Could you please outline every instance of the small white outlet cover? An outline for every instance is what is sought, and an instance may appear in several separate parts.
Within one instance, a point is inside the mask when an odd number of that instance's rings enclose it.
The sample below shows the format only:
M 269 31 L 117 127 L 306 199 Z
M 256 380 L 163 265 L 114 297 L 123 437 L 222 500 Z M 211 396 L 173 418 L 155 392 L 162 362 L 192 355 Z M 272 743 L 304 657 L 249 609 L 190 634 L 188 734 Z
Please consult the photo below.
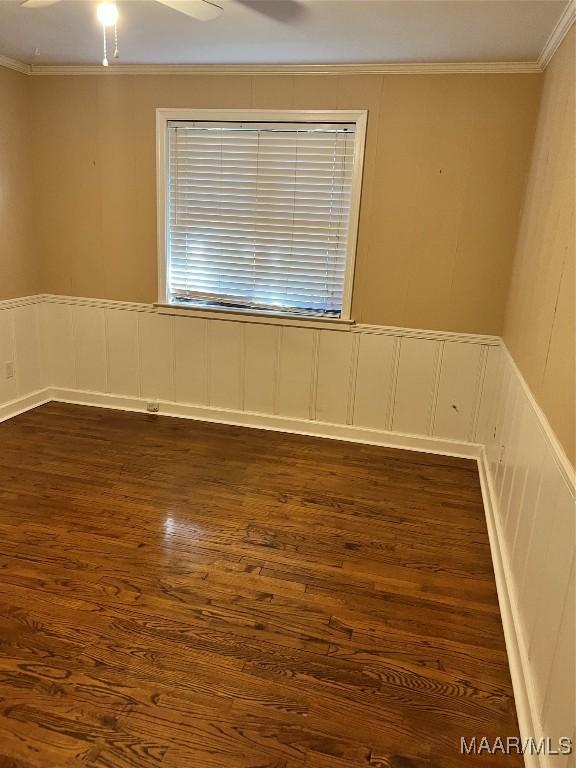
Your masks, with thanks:
M 148 413 L 158 413 L 159 411 L 159 403 L 154 401 L 151 401 L 146 404 L 146 409 Z
M 15 375 L 15 366 L 13 362 L 6 362 L 5 365 L 5 377 L 6 379 L 10 379 L 14 377 Z

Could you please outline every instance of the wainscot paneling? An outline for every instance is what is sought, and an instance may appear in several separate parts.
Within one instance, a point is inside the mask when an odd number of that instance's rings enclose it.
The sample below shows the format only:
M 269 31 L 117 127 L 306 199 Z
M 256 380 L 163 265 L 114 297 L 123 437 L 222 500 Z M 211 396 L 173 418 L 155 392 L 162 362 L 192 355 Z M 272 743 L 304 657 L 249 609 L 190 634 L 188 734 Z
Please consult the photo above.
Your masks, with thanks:
M 172 322 L 174 330 L 174 397 L 177 402 L 188 404 L 208 405 L 207 348 L 207 320 L 183 317 L 173 317 Z
M 42 305 L 38 297 L 27 297 L 23 299 L 0 301 L 0 420 L 1 420 L 44 400 L 43 392 L 46 386 L 46 378 L 44 368 L 44 357 L 41 353 L 42 347 L 40 334 L 43 330 Z
M 441 342 L 409 337 L 401 339 L 398 366 L 396 376 L 392 420 L 393 431 L 411 434 L 430 434 L 434 418 L 433 407 L 436 399 L 439 369 Z
M 349 326 L 306 324 L 211 318 L 161 313 L 148 305 L 70 297 L 40 296 L 0 302 L 0 405 L 7 414 L 9 404 L 47 388 L 141 401 L 143 409 L 148 403 L 187 405 L 236 414 L 248 413 L 305 423 L 314 423 L 371 431 L 376 435 L 395 433 L 452 440 L 455 444 L 477 444 L 476 423 L 485 431 L 493 413 L 485 409 L 482 391 L 499 342 L 498 338 L 374 326 Z M 14 368 L 14 376 L 8 376 L 8 367 Z
M 456 443 L 476 443 L 475 425 L 479 418 L 486 365 L 498 343 L 497 338 L 367 326 L 327 326 L 272 323 L 164 314 L 147 305 L 52 296 L 19 302 L 3 302 L 0 342 L 3 360 L 15 362 L 16 380 L 1 378 L 2 403 L 44 387 L 142 400 L 142 408 L 148 403 L 169 403 L 206 407 L 218 412 L 249 413 L 322 424 L 447 439 Z
M 318 353 L 315 410 L 314 417 L 319 421 L 331 423 L 344 424 L 349 422 L 351 418 L 351 405 L 353 362 L 353 342 L 357 341 L 354 335 L 348 332 L 332 331 L 318 331 Z
M 46 303 L 37 306 L 42 329 L 42 361 L 46 378 L 56 386 L 66 388 L 77 388 L 76 363 L 76 356 L 69 351 L 73 348 L 74 335 L 73 330 L 73 308 L 62 304 L 53 304 Z
M 153 401 L 160 400 L 174 400 L 174 360 L 173 337 L 174 331 L 173 324 L 167 316 L 161 318 L 149 313 L 138 313 L 140 359 L 139 360 L 141 374 L 140 395 L 147 400 Z
M 275 408 L 275 413 L 281 416 L 307 420 L 314 418 L 314 409 L 318 338 L 318 331 L 305 328 L 284 326 L 280 328 L 280 343 L 278 366 L 278 378 Z
M 71 308 L 74 339 L 73 344 L 73 357 L 76 363 L 76 387 L 82 391 L 109 392 L 107 368 L 106 321 L 104 309 L 96 307 L 79 305 Z
M 140 363 L 142 343 L 139 337 L 138 320 L 138 313 L 121 309 L 115 309 L 107 308 L 105 312 L 107 363 L 107 374 L 108 392 L 120 395 L 139 397 L 141 393 L 141 368 Z
M 18 396 L 18 390 L 16 375 L 7 378 L 6 366 L 15 361 L 15 351 L 14 312 L 11 308 L 0 311 L 0 361 L 2 368 L 0 372 L 0 404 L 15 400 Z
M 486 349 L 478 345 L 459 342 L 442 342 L 438 390 L 434 413 L 433 434 L 449 437 L 458 440 L 473 440 L 475 423 L 479 405 L 479 388 L 482 382 L 482 373 L 485 362 Z
M 33 392 L 41 389 L 44 383 L 44 377 L 42 361 L 40 352 L 41 348 L 39 321 L 39 305 L 21 306 L 14 309 L 15 362 L 15 369 L 19 394 Z
M 243 380 L 241 374 L 241 365 L 243 356 L 242 329 L 241 323 L 215 320 L 208 322 L 208 402 L 210 406 L 237 411 L 242 410 L 243 392 Z M 165 315 L 166 320 L 171 319 Z
M 275 413 L 275 396 L 277 376 L 277 363 L 279 347 L 279 326 L 246 324 L 243 329 L 244 333 L 244 409 L 249 412 L 262 413 Z
M 393 388 L 400 342 L 400 338 L 384 334 L 370 333 L 362 333 L 358 335 L 356 365 L 354 383 L 353 421 L 355 425 L 376 429 L 391 430 Z
M 503 612 L 520 721 L 524 737 L 572 738 L 576 707 L 574 691 L 575 606 L 574 593 L 574 560 L 576 533 L 576 496 L 573 469 L 506 349 L 489 350 L 483 385 L 486 400 L 481 402 L 477 438 L 486 443 L 483 467 L 489 491 L 488 507 L 493 518 L 504 577 L 498 586 L 505 594 L 501 602 L 510 605 L 509 617 Z M 540 754 L 526 757 L 526 765 L 535 768 L 569 768 L 569 757 Z

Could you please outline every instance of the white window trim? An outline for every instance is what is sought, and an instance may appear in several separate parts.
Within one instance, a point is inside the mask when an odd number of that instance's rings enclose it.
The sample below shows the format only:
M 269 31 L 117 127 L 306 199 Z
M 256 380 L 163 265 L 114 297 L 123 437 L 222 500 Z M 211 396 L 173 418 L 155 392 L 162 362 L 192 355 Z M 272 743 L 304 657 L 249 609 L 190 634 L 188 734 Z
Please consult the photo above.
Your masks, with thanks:
M 249 121 L 260 122 L 270 121 L 319 122 L 352 122 L 356 124 L 349 230 L 344 288 L 340 321 L 351 323 L 351 311 L 362 182 L 366 129 L 368 112 L 364 110 L 319 110 L 308 110 L 196 109 L 157 108 L 156 113 L 157 156 L 156 161 L 157 200 L 158 310 L 179 309 L 184 313 L 197 313 L 198 308 L 187 307 L 169 302 L 166 270 L 167 258 L 167 240 L 166 213 L 168 209 L 166 176 L 167 160 L 167 123 L 173 120 Z M 228 309 L 222 310 L 214 308 L 214 316 L 223 311 L 227 314 L 238 315 L 238 319 L 252 320 L 258 313 L 247 310 L 232 311 Z M 300 314 L 278 313 L 278 317 L 307 321 Z M 339 322 L 333 319 L 312 318 L 316 322 Z

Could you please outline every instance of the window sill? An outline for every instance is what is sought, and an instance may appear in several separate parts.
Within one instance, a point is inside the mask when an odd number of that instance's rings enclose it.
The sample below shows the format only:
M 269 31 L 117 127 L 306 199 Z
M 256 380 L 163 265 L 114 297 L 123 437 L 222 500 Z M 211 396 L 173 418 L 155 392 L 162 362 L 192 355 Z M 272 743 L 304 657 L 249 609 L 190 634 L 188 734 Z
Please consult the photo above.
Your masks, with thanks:
M 304 317 L 288 315 L 282 313 L 264 312 L 259 312 L 251 310 L 227 310 L 180 306 L 169 304 L 157 303 L 153 305 L 159 314 L 185 316 L 203 319 L 208 319 L 228 321 L 235 321 L 273 325 L 341 330 L 351 330 L 355 321 L 338 318 Z

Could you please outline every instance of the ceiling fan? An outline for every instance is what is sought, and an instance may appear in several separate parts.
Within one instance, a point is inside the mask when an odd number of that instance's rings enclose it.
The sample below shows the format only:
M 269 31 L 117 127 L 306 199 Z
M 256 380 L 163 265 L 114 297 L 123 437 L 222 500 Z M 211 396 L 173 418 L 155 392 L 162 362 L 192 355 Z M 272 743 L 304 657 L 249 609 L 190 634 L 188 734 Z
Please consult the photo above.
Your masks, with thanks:
M 198 20 L 207 21 L 215 18 L 221 14 L 223 8 L 210 0 L 156 0 L 159 2 L 179 12 Z M 107 40 L 107 29 L 112 27 L 114 38 L 114 59 L 119 59 L 117 22 L 119 15 L 115 0 L 99 2 L 96 13 L 98 19 L 102 25 L 103 43 L 103 53 L 102 64 L 105 68 L 109 66 Z M 25 0 L 19 4 L 26 8 L 41 8 L 51 6 L 63 0 Z
M 222 11 L 222 7 L 211 0 L 155 0 L 179 12 L 198 20 L 205 21 L 211 20 L 219 16 Z M 40 8 L 53 5 L 63 0 L 25 0 L 20 5 L 26 8 Z
M 237 0 L 243 5 L 251 10 L 255 10 L 277 21 L 286 21 L 301 14 L 304 8 L 300 0 Z M 221 0 L 155 0 L 176 11 L 200 21 L 207 21 L 217 18 L 222 12 Z M 97 5 L 96 14 L 98 19 L 102 25 L 103 39 L 103 52 L 102 65 L 108 68 L 107 43 L 107 28 L 113 28 L 114 44 L 114 59 L 119 59 L 118 44 L 118 34 L 117 23 L 119 16 L 116 0 L 103 0 Z M 47 7 L 60 3 L 64 0 L 22 0 L 20 4 L 22 8 L 35 9 Z

